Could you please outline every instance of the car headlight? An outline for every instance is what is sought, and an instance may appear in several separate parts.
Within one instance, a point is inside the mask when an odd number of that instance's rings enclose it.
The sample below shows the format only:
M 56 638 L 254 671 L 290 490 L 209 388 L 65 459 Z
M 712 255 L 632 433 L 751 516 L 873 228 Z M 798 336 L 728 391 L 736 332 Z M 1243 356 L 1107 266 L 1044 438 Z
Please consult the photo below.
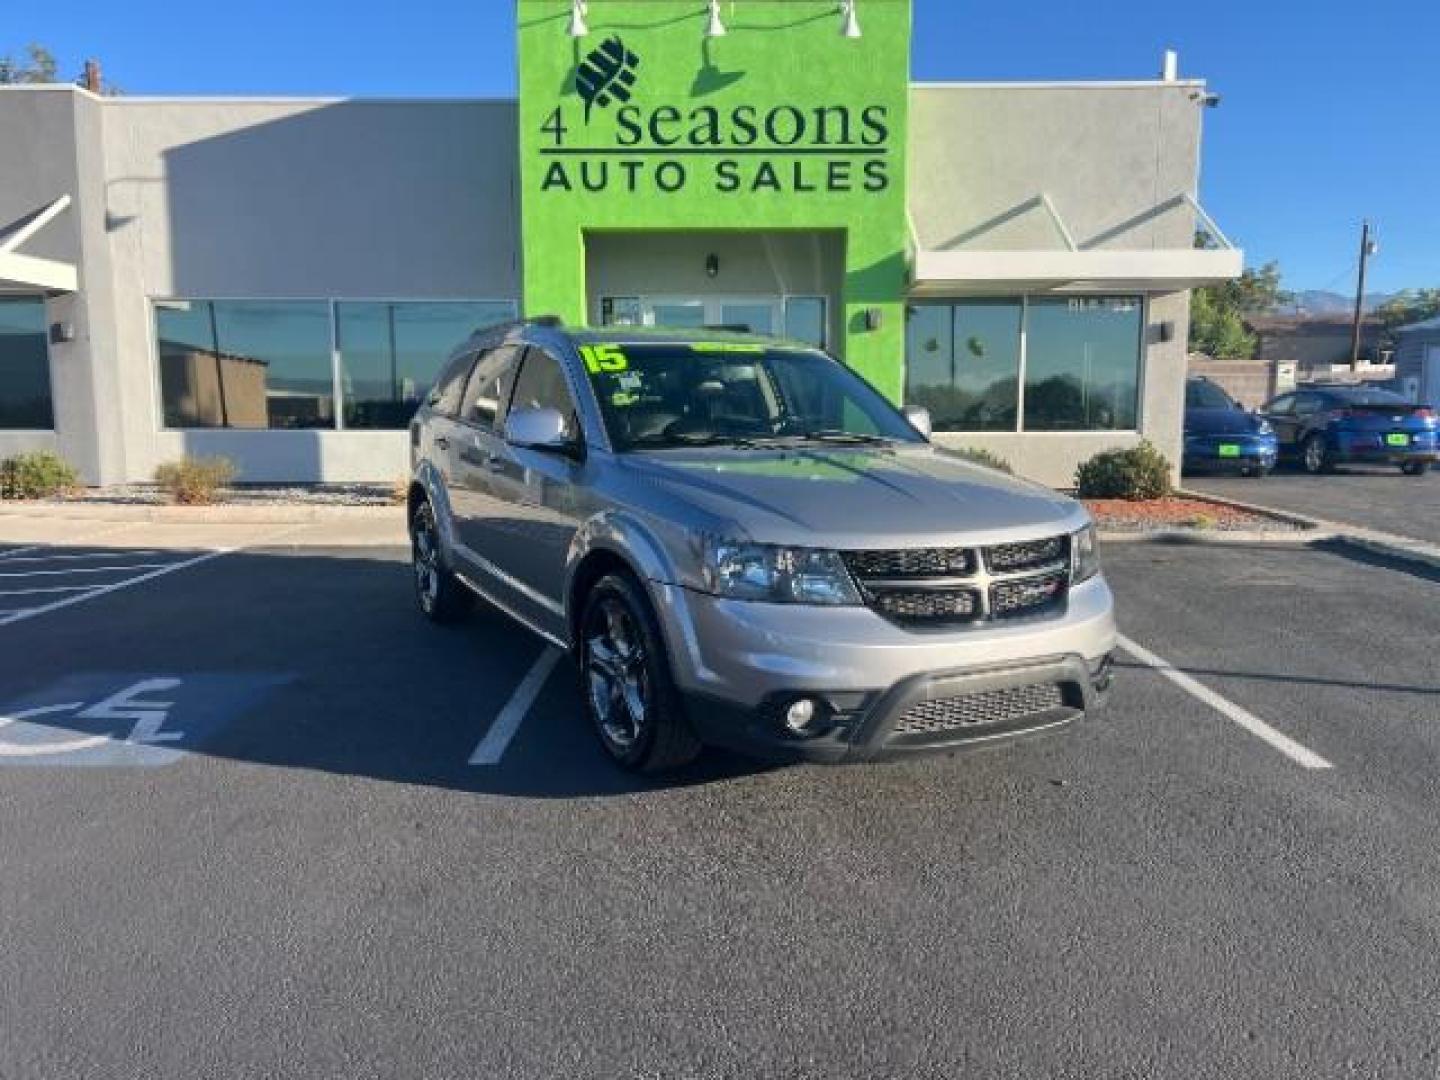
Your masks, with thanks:
M 716 540 L 706 544 L 703 577 L 707 590 L 715 595 L 733 599 L 832 606 L 859 605 L 862 601 L 840 555 L 832 551 Z
M 1072 534 L 1071 539 L 1072 564 L 1071 571 L 1072 583 L 1077 584 L 1088 580 L 1099 574 L 1101 570 L 1095 529 L 1092 524 Z

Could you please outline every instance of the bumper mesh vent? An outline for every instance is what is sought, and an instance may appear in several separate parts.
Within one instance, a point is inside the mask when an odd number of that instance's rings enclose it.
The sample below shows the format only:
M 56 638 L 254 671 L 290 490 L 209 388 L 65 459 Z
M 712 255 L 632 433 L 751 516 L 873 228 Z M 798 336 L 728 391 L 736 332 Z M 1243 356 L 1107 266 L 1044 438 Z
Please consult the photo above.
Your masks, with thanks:
M 1044 713 L 1066 705 L 1060 684 L 1038 684 L 1029 686 L 982 692 L 935 700 L 918 702 L 907 709 L 892 731 L 895 736 L 934 734 L 999 725 Z

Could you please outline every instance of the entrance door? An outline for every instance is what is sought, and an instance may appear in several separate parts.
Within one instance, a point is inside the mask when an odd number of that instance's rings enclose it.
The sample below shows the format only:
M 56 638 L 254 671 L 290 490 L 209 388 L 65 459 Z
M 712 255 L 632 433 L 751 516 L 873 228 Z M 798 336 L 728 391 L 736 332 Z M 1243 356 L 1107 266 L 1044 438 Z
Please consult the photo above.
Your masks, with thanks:
M 643 325 L 682 328 L 709 326 L 743 329 L 756 334 L 775 335 L 781 332 L 783 313 L 783 300 L 777 296 L 732 297 L 709 297 L 658 296 L 640 298 L 640 312 Z

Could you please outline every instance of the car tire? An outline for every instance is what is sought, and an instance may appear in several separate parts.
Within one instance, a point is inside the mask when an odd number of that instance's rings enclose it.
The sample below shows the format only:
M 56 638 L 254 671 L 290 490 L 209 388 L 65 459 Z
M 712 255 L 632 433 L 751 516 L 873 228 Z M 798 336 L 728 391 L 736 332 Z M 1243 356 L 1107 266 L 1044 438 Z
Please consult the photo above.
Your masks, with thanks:
M 640 585 L 628 574 L 612 573 L 600 579 L 588 592 L 580 619 L 577 649 L 581 698 L 603 748 L 614 762 L 628 771 L 653 775 L 674 770 L 692 762 L 703 749 L 685 713 L 683 701 L 675 685 L 657 619 Z
M 1401 470 L 1405 475 L 1414 476 L 1424 476 L 1429 470 L 1432 463 L 1425 461 L 1417 461 L 1413 462 L 1408 462 L 1401 465 Z
M 1312 475 L 1334 472 L 1333 457 L 1322 435 L 1316 432 L 1307 437 L 1302 445 L 1301 458 L 1305 470 Z
M 419 505 L 412 516 L 410 526 L 413 576 L 418 604 L 422 613 L 431 621 L 440 624 L 449 624 L 463 620 L 474 607 L 474 594 L 446 567 L 436 516 L 427 499 Z

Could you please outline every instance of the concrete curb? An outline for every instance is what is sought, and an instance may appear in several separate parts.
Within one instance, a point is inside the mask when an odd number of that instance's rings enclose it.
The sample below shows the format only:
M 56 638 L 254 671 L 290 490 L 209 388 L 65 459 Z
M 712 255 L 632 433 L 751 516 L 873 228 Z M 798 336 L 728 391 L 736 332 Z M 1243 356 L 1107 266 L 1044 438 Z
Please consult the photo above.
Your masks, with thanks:
M 339 523 L 352 524 L 404 522 L 403 506 L 280 505 L 270 506 L 216 505 L 210 506 L 135 505 L 84 503 L 18 502 L 0 505 L 0 520 L 14 517 L 168 524 L 226 524 L 299 525 L 319 523 Z
M 1440 546 L 1389 533 L 1286 511 L 1280 511 L 1267 506 L 1182 489 L 1178 493 L 1188 497 L 1258 513 L 1263 513 L 1299 525 L 1304 531 L 1299 534 L 1307 545 L 1326 541 L 1339 542 L 1385 557 L 1416 564 L 1432 569 L 1440 569 Z

